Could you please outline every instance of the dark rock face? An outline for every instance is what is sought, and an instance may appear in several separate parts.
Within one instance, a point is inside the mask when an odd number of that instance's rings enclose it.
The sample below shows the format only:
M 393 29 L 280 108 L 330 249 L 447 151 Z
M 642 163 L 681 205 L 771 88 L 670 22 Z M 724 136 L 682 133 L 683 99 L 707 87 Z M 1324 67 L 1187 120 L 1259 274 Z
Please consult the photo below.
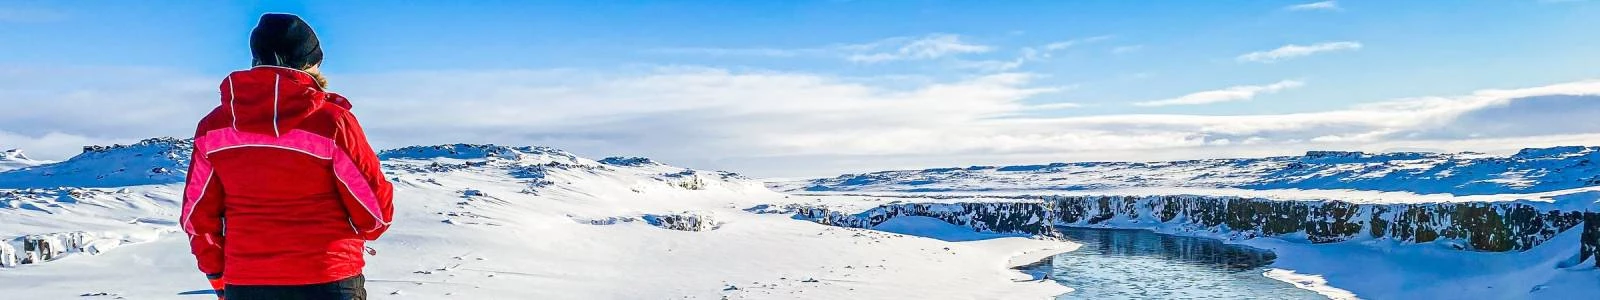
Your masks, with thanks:
M 1355 204 L 1339 201 L 1278 201 L 1242 198 L 1165 196 L 1161 197 L 1053 197 L 1048 199 L 1064 209 L 1060 219 L 1063 223 L 1075 225 L 1101 224 L 1113 218 L 1136 220 L 1153 217 L 1155 221 L 1166 223 L 1179 222 L 1187 227 L 1217 232 L 1225 231 L 1246 236 L 1275 236 L 1300 232 L 1312 243 L 1340 242 L 1360 237 L 1385 238 L 1414 242 L 1431 242 L 1442 238 L 1463 242 L 1462 248 L 1479 251 L 1519 251 L 1528 249 L 1582 222 L 1581 212 L 1541 211 L 1531 205 L 1511 202 L 1491 203 L 1371 204 Z M 1141 216 L 1142 212 L 1153 212 L 1153 216 Z M 1079 212 L 1079 208 L 1094 214 Z
M 641 219 L 654 226 L 671 230 L 698 232 L 717 229 L 721 224 L 709 216 L 705 215 L 690 213 L 682 214 L 654 215 L 642 215 Z
M 1584 212 L 1584 226 L 1581 240 L 1580 261 L 1588 260 L 1592 258 L 1594 259 L 1596 267 L 1600 267 L 1600 212 Z
M 792 205 L 776 208 L 764 207 L 747 211 L 762 213 L 792 213 L 802 218 L 826 225 L 856 228 L 871 228 L 897 216 L 918 216 L 935 218 L 952 224 L 969 227 L 977 231 L 1004 233 L 1020 233 L 1037 235 L 1043 237 L 1059 238 L 1061 235 L 1050 221 L 1057 212 L 1044 202 L 998 202 L 996 203 L 970 203 L 936 204 L 913 203 L 884 205 L 862 213 L 848 214 L 823 207 Z
M 1395 204 L 1357 204 L 1339 201 L 1283 201 L 1230 197 L 1181 196 L 1046 196 L 1007 202 L 928 204 L 924 203 L 888 204 L 857 214 L 848 214 L 817 207 L 791 206 L 767 212 L 796 213 L 798 217 L 829 225 L 862 228 L 871 227 L 898 216 L 931 217 L 980 231 L 1033 234 L 1048 237 L 1059 237 L 1055 225 L 1134 227 L 1158 224 L 1175 225 L 1186 230 L 1219 233 L 1238 238 L 1302 234 L 1309 243 L 1330 243 L 1362 238 L 1389 239 L 1415 243 L 1444 242 L 1462 250 L 1495 252 L 1528 250 L 1566 230 L 1583 225 L 1585 259 L 1600 252 L 1600 212 L 1546 210 L 1526 203 L 1497 202 Z
M 632 167 L 643 166 L 660 165 L 649 158 L 639 157 L 608 157 L 597 161 L 603 164 Z

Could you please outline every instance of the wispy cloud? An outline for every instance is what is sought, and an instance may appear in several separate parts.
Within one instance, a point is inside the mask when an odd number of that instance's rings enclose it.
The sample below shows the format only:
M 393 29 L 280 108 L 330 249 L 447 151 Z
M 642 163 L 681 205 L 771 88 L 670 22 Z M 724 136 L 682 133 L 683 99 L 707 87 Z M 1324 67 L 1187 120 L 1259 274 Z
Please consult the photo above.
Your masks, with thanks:
M 1263 85 L 1247 85 L 1235 86 L 1222 89 L 1197 92 L 1174 98 L 1136 103 L 1133 105 L 1150 107 L 1180 105 L 1195 105 L 1250 100 L 1261 94 L 1269 94 L 1300 87 L 1304 85 L 1303 81 L 1291 80 L 1285 80 L 1275 83 Z
M 1288 6 L 1284 9 L 1291 11 L 1313 11 L 1317 10 L 1332 11 L 1342 10 L 1335 1 L 1322 1 L 1320 2 L 1308 3 Z
M 935 34 L 908 40 L 903 38 L 880 41 L 875 43 L 844 48 L 848 50 L 860 50 L 860 52 L 846 56 L 847 60 L 854 62 L 875 63 L 903 60 L 920 60 L 941 58 L 961 54 L 982 53 L 992 51 L 994 47 L 963 41 L 959 35 L 949 34 Z
M 1040 45 L 1016 48 L 1016 57 L 1009 59 L 996 59 L 993 54 L 1003 49 L 997 46 L 976 43 L 961 35 L 937 33 L 920 36 L 893 37 L 865 43 L 853 44 L 839 44 L 816 47 L 788 48 L 719 48 L 711 47 L 667 48 L 648 50 L 653 53 L 718 56 L 743 56 L 785 58 L 806 57 L 833 58 L 860 64 L 878 64 L 903 61 L 943 61 L 957 68 L 996 72 L 1012 71 L 1028 63 L 1050 59 L 1058 52 L 1111 39 L 1112 35 L 1105 35 L 1058 41 Z M 1113 54 L 1121 54 L 1140 50 L 1140 44 L 1111 48 Z M 990 54 L 973 60 L 967 57 L 982 54 Z
M 958 66 L 974 69 L 993 71 L 1010 71 L 1021 67 L 1026 64 L 1033 62 L 1047 60 L 1053 57 L 1055 53 L 1079 46 L 1095 43 L 1111 39 L 1112 35 L 1104 35 L 1060 41 L 1037 46 L 1023 47 L 1018 50 L 1018 54 L 1015 58 L 1007 60 L 992 60 L 964 61 Z
M 1124 46 L 1118 46 L 1113 48 L 1109 50 L 1110 53 L 1118 55 L 1126 54 L 1136 52 L 1143 50 L 1144 46 L 1142 45 L 1126 45 Z
M 1078 103 L 1068 102 L 1061 102 L 1059 103 L 1054 103 L 1042 104 L 1027 106 L 1026 109 L 1031 111 L 1052 110 L 1060 110 L 1064 109 L 1079 108 L 1084 106 Z
M 655 49 L 650 52 L 669 54 L 681 54 L 723 56 L 799 57 L 823 57 L 843 59 L 850 62 L 871 64 L 896 61 L 929 60 L 947 58 L 967 54 L 985 53 L 995 50 L 997 47 L 969 42 L 959 35 L 951 34 L 931 34 L 923 36 L 893 37 L 866 43 L 854 44 L 840 44 L 816 47 L 794 48 L 676 48 Z
M 777 57 L 790 57 L 811 54 L 825 53 L 825 49 L 788 49 L 766 48 L 666 48 L 662 49 L 656 49 L 651 52 L 667 54 L 685 54 L 719 56 L 754 56 Z
M 1051 43 L 1038 47 L 1046 52 L 1063 50 L 1071 47 L 1103 41 L 1113 37 L 1109 35 L 1103 35 L 1101 36 L 1097 36 L 1079 39 L 1075 39 Z
M 1252 52 L 1238 56 L 1235 59 L 1241 62 L 1250 62 L 1269 63 L 1326 52 L 1359 50 L 1363 47 L 1362 43 L 1350 41 L 1342 41 L 1338 42 L 1328 42 L 1309 45 L 1298 45 L 1292 44 L 1283 46 L 1272 50 Z

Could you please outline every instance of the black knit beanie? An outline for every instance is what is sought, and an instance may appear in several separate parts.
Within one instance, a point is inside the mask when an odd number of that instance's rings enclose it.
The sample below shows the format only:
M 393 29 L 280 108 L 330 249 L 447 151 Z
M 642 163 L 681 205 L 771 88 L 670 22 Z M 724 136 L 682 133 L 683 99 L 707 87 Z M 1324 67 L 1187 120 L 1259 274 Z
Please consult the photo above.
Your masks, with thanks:
M 318 38 L 310 26 L 299 17 L 291 14 L 270 13 L 262 15 L 258 24 L 251 33 L 250 42 L 254 65 L 271 65 L 299 69 L 322 62 L 323 55 Z

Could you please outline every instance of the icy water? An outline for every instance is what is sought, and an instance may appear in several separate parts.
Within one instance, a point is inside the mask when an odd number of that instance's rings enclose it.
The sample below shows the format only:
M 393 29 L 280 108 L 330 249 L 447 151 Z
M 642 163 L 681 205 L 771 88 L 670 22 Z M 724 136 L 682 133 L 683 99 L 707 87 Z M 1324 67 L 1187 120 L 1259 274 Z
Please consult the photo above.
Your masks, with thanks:
M 1057 299 L 1327 299 L 1320 295 L 1262 275 L 1275 257 L 1272 252 L 1240 245 L 1230 245 L 1214 239 L 1166 235 L 1143 230 L 1082 228 L 1062 227 L 1062 231 L 1069 239 L 1084 244 L 1078 250 L 1057 255 L 1051 260 L 1050 278 L 1076 290 Z

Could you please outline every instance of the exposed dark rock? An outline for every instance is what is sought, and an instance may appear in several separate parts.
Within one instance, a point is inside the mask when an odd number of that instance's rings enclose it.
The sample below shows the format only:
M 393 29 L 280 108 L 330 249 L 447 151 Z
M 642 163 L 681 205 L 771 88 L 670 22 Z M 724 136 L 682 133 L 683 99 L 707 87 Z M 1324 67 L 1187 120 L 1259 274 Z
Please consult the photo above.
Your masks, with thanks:
M 93 254 L 93 250 L 88 245 L 86 232 L 64 232 L 60 233 L 29 235 L 4 240 L 0 240 L 0 267 L 10 267 L 23 264 L 38 264 L 56 259 L 67 253 L 86 252 Z
M 1584 212 L 1584 226 L 1581 240 L 1580 261 L 1584 261 L 1593 258 L 1596 267 L 1600 267 L 1600 212 Z
M 765 207 L 759 211 L 794 213 L 802 218 L 829 225 L 868 229 L 896 216 L 916 216 L 929 217 L 987 232 L 1031 234 L 1048 237 L 1060 237 L 1054 226 L 1130 226 L 1135 223 L 1166 223 L 1190 230 L 1218 233 L 1239 238 L 1300 234 L 1310 243 L 1329 243 L 1361 238 L 1389 239 L 1417 243 L 1444 241 L 1464 250 L 1495 252 L 1528 250 L 1564 231 L 1584 224 L 1584 258 L 1595 255 L 1600 249 L 1600 213 L 1574 211 L 1544 210 L 1530 204 L 1515 202 L 1428 203 L 1410 204 L 1357 204 L 1340 201 L 1284 201 L 1230 197 L 1183 196 L 1046 196 L 1012 202 L 887 204 L 859 213 L 847 214 L 820 207 L 792 205 L 777 209 Z

